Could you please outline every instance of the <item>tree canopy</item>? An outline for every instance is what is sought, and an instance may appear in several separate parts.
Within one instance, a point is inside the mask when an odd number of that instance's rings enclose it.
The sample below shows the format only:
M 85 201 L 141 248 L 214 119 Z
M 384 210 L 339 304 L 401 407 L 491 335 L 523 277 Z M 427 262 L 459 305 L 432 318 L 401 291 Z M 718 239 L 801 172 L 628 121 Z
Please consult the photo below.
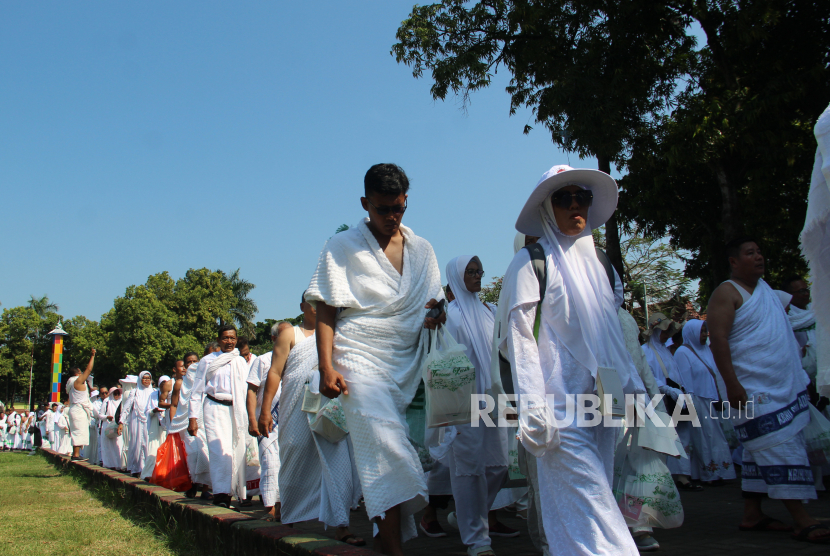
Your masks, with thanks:
M 687 277 L 701 279 L 702 294 L 708 292 L 727 273 L 723 243 L 746 232 L 759 236 L 770 259 L 771 274 L 806 269 L 798 254 L 798 231 L 803 221 L 810 164 L 815 148 L 810 129 L 827 102 L 825 92 L 830 89 L 830 23 L 824 3 L 805 0 L 614 1 L 492 0 L 477 2 L 447 0 L 415 8 L 399 27 L 392 53 L 399 62 L 411 66 L 415 78 L 431 71 L 433 99 L 443 99 L 452 91 L 466 102 L 473 91 L 489 86 L 500 67 L 512 75 L 506 90 L 511 114 L 521 107 L 531 108 L 536 122 L 546 127 L 555 145 L 573 153 L 597 156 L 600 170 L 610 172 L 611 162 L 627 173 L 621 184 L 619 218 L 651 238 L 671 234 L 671 246 L 691 251 Z M 607 223 L 608 255 L 621 272 L 623 255 L 614 218 Z M 693 33 L 701 29 L 707 44 L 698 46 Z

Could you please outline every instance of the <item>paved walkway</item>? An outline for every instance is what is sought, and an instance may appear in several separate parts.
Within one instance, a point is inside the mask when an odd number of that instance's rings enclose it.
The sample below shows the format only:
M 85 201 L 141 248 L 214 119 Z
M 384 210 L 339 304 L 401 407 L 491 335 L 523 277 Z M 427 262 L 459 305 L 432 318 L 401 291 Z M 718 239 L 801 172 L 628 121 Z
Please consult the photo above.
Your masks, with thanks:
M 670 530 L 656 530 L 655 536 L 661 544 L 660 554 L 667 556 L 736 556 L 829 555 L 830 547 L 792 541 L 786 533 L 759 533 L 739 532 L 736 527 L 740 521 L 743 505 L 738 483 L 718 487 L 709 487 L 702 493 L 681 493 L 686 518 L 682 527 Z M 437 539 L 428 538 L 422 535 L 405 544 L 405 553 L 410 556 L 464 556 L 466 552 L 457 533 L 448 529 L 445 515 L 452 510 L 452 504 L 449 509 L 439 513 L 439 520 L 448 532 L 448 537 Z M 494 539 L 493 548 L 497 555 L 522 556 L 540 554 L 533 549 L 528 536 L 525 522 L 506 512 L 500 512 L 500 520 L 509 526 L 523 531 L 520 537 L 509 539 Z M 819 499 L 808 504 L 808 510 L 813 516 L 830 524 L 830 491 L 819 493 Z M 352 513 L 352 532 L 366 540 L 371 548 L 371 526 L 363 509 Z M 770 500 L 764 503 L 765 513 L 789 523 L 788 514 L 781 503 Z M 334 532 L 331 528 L 326 532 L 318 522 L 305 522 L 295 526 L 300 529 L 333 536 Z M 262 506 L 256 501 L 252 510 L 244 512 L 258 517 L 264 514 Z

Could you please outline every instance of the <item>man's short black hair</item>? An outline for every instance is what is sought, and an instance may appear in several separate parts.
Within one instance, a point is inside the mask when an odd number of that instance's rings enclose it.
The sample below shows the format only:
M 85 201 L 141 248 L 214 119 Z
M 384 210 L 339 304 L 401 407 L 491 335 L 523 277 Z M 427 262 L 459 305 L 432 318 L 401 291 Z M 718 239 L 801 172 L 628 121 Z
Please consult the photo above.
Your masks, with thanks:
M 236 328 L 233 324 L 227 323 L 229 324 L 224 324 L 219 327 L 217 333 L 217 339 L 221 338 L 223 333 L 227 331 L 233 330 L 236 334 L 237 330 Z
M 796 275 L 791 275 L 781 282 L 781 287 L 780 289 L 788 293 L 794 293 L 791 291 L 792 287 L 792 283 L 796 281 L 804 281 L 803 277 Z
M 725 247 L 727 258 L 737 258 L 740 254 L 741 247 L 745 244 L 750 242 L 758 244 L 754 238 L 747 236 L 743 236 L 734 239 L 728 242 Z
M 245 337 L 240 336 L 237 340 L 236 347 L 241 350 L 244 347 L 248 346 L 249 342 L 247 338 Z
M 81 369 L 78 367 L 71 367 L 69 371 L 69 376 L 72 377 L 77 375 L 81 373 Z
M 301 300 L 301 304 L 306 302 L 305 297 L 307 290 L 305 290 L 302 295 Z
M 204 351 L 204 355 L 207 355 L 214 352 L 215 351 L 219 348 L 219 346 L 218 342 L 214 341 L 213 341 L 205 345 Z
M 409 188 L 409 181 L 404 171 L 399 166 L 389 163 L 373 165 L 367 172 L 364 178 L 364 194 L 367 199 L 372 192 L 383 195 L 394 195 L 396 196 L 407 193 Z
M 190 351 L 185 354 L 182 359 L 183 362 L 187 360 L 190 356 L 195 356 L 197 359 L 198 360 L 199 358 L 197 353 L 192 351 Z

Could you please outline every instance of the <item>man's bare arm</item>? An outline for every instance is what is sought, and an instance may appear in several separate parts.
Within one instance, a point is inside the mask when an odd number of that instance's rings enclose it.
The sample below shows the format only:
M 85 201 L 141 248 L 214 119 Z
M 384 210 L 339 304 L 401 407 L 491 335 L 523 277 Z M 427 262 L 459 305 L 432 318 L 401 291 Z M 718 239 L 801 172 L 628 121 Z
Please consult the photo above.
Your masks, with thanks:
M 259 436 L 259 432 L 257 423 L 256 408 L 256 402 L 257 392 L 259 387 L 248 382 L 246 405 L 249 420 L 248 431 L 251 436 L 255 437 Z
M 180 396 L 180 392 L 183 381 L 182 379 L 176 379 L 174 383 L 173 389 L 171 397 L 170 417 L 171 421 L 176 415 Z
M 711 349 L 715 362 L 727 388 L 727 396 L 731 406 L 738 408 L 747 402 L 746 393 L 736 376 L 731 357 L 729 338 L 734 321 L 736 309 L 740 306 L 741 300 L 740 295 L 732 285 L 724 284 L 716 289 L 711 298 L 708 306 L 707 325 L 711 342 Z
M 85 384 L 93 369 L 95 356 L 96 354 L 96 349 L 93 348 L 91 351 L 91 356 L 88 364 L 85 370 L 79 376 L 75 381 L 73 385 L 74 389 L 80 391 L 86 390 Z
M 273 425 L 273 421 L 270 409 L 279 386 L 284 369 L 294 338 L 294 332 L 293 327 L 290 326 L 280 329 L 273 351 L 271 364 L 264 387 L 262 406 L 262 410 L 257 423 L 258 425 L 259 434 L 268 437 Z
M 332 357 L 334 332 L 337 308 L 329 306 L 318 300 L 316 308 L 316 338 L 319 368 L 321 376 L 320 385 L 320 392 L 330 398 L 335 398 L 342 394 L 348 395 L 348 389 L 344 377 L 333 368 Z

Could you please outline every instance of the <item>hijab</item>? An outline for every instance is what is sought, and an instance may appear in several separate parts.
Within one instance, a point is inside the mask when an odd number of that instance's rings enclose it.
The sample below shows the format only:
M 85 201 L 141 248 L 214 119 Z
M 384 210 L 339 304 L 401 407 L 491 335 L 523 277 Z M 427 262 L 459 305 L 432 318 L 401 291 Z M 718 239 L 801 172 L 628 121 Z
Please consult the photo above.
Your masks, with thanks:
M 694 367 L 701 363 L 705 368 L 702 373 L 697 373 L 692 378 L 693 384 L 692 392 L 700 396 L 715 399 L 719 396 L 726 400 L 725 393 L 726 389 L 715 363 L 713 355 L 708 345 L 700 342 L 700 336 L 704 321 L 697 319 L 693 319 L 686 322 L 682 330 L 683 343 L 675 355 L 685 356 L 688 351 L 688 357 L 691 361 L 691 366 Z
M 154 390 L 152 384 L 149 386 L 144 386 L 142 380 L 145 374 L 152 379 L 150 371 L 143 371 L 138 375 L 137 386 L 134 395 L 135 414 L 138 415 L 140 421 L 145 422 L 146 420 L 146 412 L 149 406 L 151 396 Z
M 477 393 L 482 394 L 488 391 L 492 386 L 490 374 L 492 341 L 495 319 L 494 312 L 484 305 L 477 293 L 469 292 L 464 282 L 466 267 L 474 256 L 459 256 L 449 262 L 446 269 L 447 278 L 455 299 L 448 307 L 448 321 L 451 320 L 464 330 L 472 346 L 466 346 L 467 352 L 476 370 Z
M 557 311 L 551 310 L 543 313 L 546 323 L 573 357 L 596 377 L 598 366 L 616 368 L 625 392 L 633 392 L 631 385 L 639 382 L 631 357 L 626 348 L 616 311 L 615 297 L 604 268 L 597 257 L 591 227 L 586 225 L 583 231 L 575 236 L 568 236 L 561 232 L 556 222 L 553 208 L 549 196 L 540 206 L 541 219 L 545 234 L 543 238 L 548 267 L 548 288 L 553 276 L 552 268 L 561 276 L 568 302 L 568 309 Z M 553 309 L 554 296 L 546 296 L 543 303 Z

